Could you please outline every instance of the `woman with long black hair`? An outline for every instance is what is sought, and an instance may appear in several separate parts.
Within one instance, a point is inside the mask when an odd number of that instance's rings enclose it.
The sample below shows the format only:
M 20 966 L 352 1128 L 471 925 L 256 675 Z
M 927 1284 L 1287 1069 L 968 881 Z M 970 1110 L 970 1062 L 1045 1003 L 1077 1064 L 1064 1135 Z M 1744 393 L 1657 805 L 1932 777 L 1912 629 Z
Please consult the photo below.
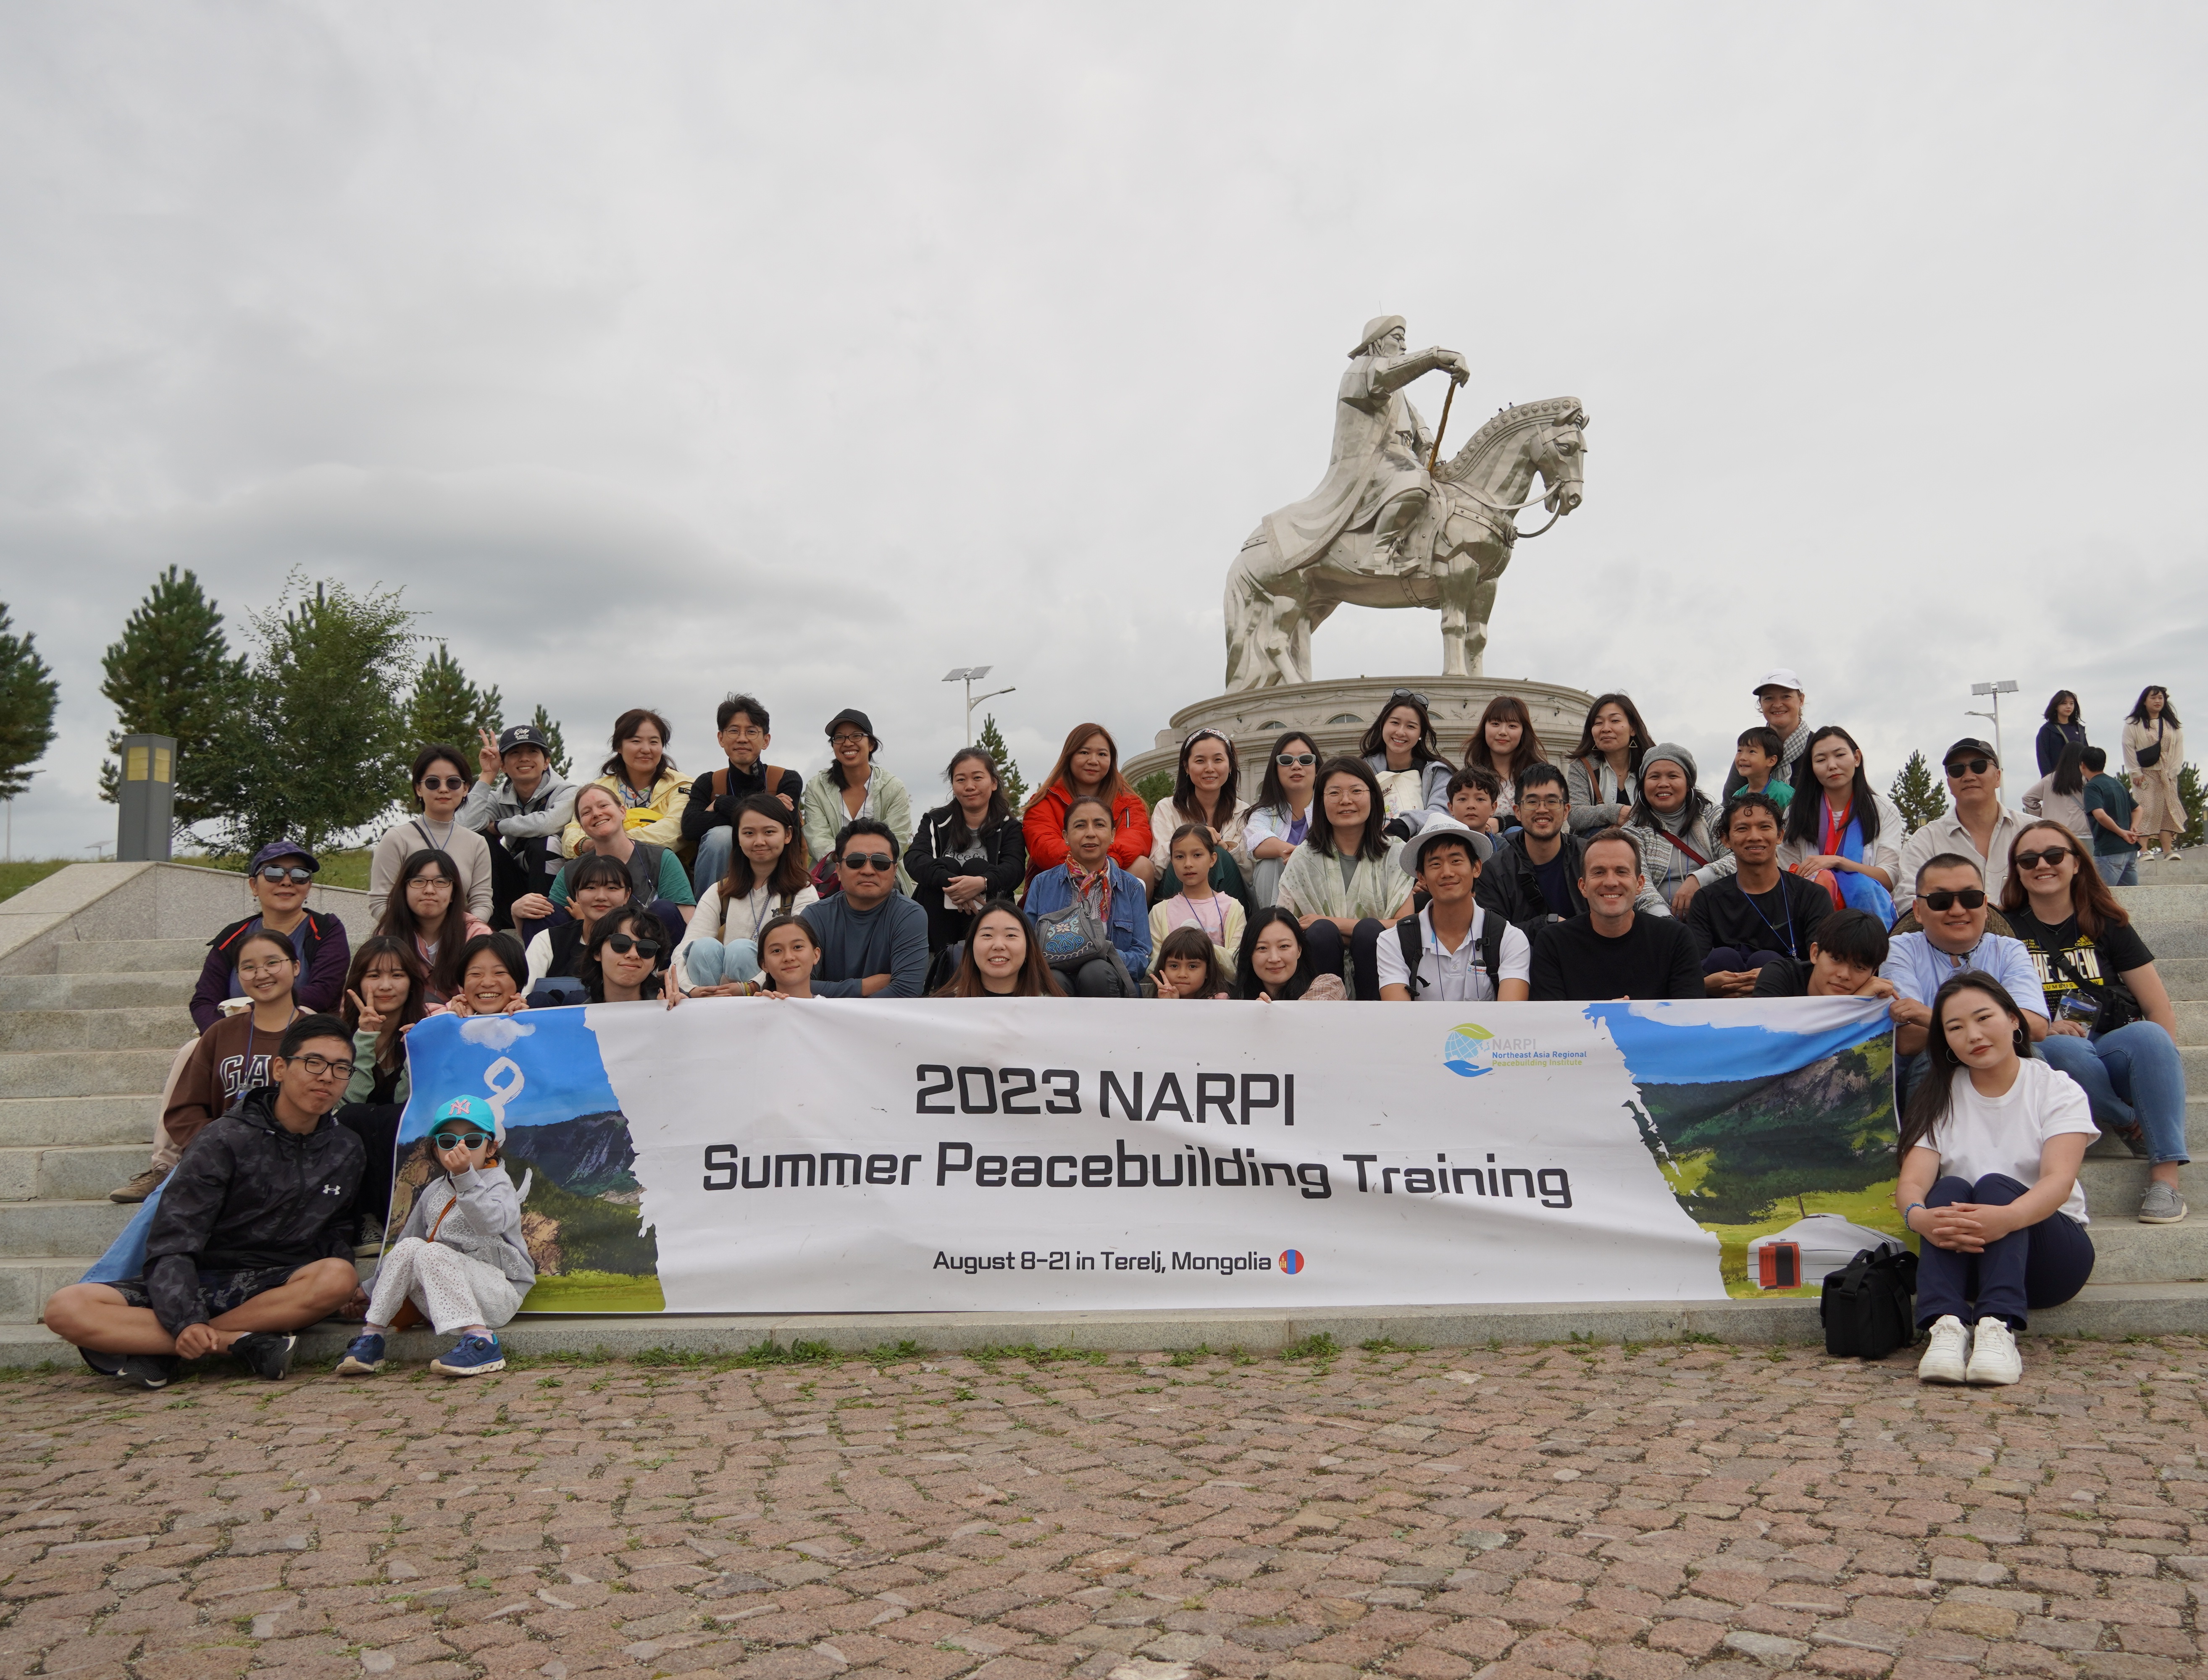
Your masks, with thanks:
M 1818 879 L 1833 895 L 1835 908 L 1860 908 L 1890 925 L 1895 917 L 1891 892 L 1899 869 L 1899 847 L 1905 828 L 1897 807 L 1870 786 L 1862 752 L 1849 731 L 1837 725 L 1826 725 L 1813 731 L 1804 753 L 1810 774 L 1801 781 L 1787 808 L 1779 863 L 1795 873 Z
M 2142 855 L 2141 862 L 2165 857 L 2172 862 L 2180 860 L 2175 841 L 2187 827 L 2187 816 L 2178 793 L 2178 777 L 2185 758 L 2181 726 L 2164 687 L 2152 684 L 2143 690 L 2127 718 L 2122 735 L 2122 751 L 2137 807 L 2132 827 L 2142 835 L 2157 834 L 2159 840 Z
M 1503 784 L 1493 813 L 1503 829 L 1513 826 L 1517 776 L 1531 764 L 1547 762 L 1525 700 L 1514 694 L 1495 696 L 1488 703 L 1462 751 L 1465 768 L 1484 768 L 1494 773 Z
M 1245 931 L 1236 963 L 1236 995 L 1244 999 L 1269 1002 L 1346 1000 L 1347 994 L 1337 963 L 1332 970 L 1322 970 L 1315 962 L 1300 921 L 1293 912 L 1281 906 L 1268 906 L 1256 912 Z
M 2081 749 L 2089 745 L 2078 698 L 2073 692 L 2065 688 L 2057 690 L 2049 700 L 2043 713 L 2044 722 L 2036 738 L 2036 754 L 2041 776 L 2052 774 L 2065 747 L 2074 745 Z
M 2056 1306 L 2074 1298 L 2091 1275 L 2095 1257 L 2077 1171 L 2097 1131 L 2084 1090 L 2069 1077 L 2033 1055 L 2023 1015 L 2010 993 L 1985 973 L 1969 969 L 1944 982 L 1932 1000 L 1928 1071 L 1910 1096 L 1900 1128 L 1896 1206 L 1923 1245 L 1917 1281 L 1917 1322 L 1931 1337 L 1917 1371 L 1922 1382 L 2004 1386 L 2019 1381 L 2023 1371 L 2013 1334 L 2025 1328 L 2029 1309 Z
M 1066 992 L 1047 959 L 1035 923 L 1006 897 L 992 899 L 977 912 L 951 979 L 933 995 L 944 998 L 973 999 L 995 997 L 1064 997 Z
M 1395 689 L 1359 743 L 1359 752 L 1377 781 L 1382 795 L 1384 823 L 1396 837 L 1407 837 L 1422 826 L 1428 814 L 1447 810 L 1446 786 L 1455 767 L 1440 753 L 1426 697 L 1414 690 Z
M 2025 813 L 2058 821 L 2090 849 L 2093 837 L 2084 800 L 2085 774 L 2084 768 L 2085 747 L 2073 742 L 2065 744 L 2053 768 L 2023 793 L 2019 803 Z
M 1150 887 L 1154 898 L 1171 894 L 1174 879 L 1170 852 L 1173 835 L 1187 824 L 1199 824 L 1209 829 L 1215 839 L 1212 886 L 1248 905 L 1250 892 L 1243 867 L 1247 858 L 1245 833 L 1249 807 L 1239 804 L 1239 758 L 1231 740 L 1220 730 L 1206 726 L 1192 731 L 1181 744 L 1173 791 L 1154 807 L 1150 817 L 1153 842 L 1149 859 L 1158 873 Z
M 1584 833 L 1625 824 L 1636 794 L 1636 780 L 1643 756 L 1654 740 L 1629 696 L 1620 692 L 1599 695 L 1588 709 L 1580 740 L 1567 759 L 1565 769 L 1571 831 Z
M 466 909 L 459 868 L 448 854 L 435 850 L 419 850 L 409 856 L 398 870 L 376 932 L 411 941 L 429 980 L 423 996 L 427 1005 L 442 1004 L 459 991 L 461 950 L 469 939 L 492 931 Z
M 1377 944 L 1387 929 L 1412 912 L 1412 890 L 1395 862 L 1403 843 L 1387 837 L 1381 791 L 1373 771 L 1362 759 L 1343 757 L 1330 760 L 1319 772 L 1317 801 L 1320 816 L 1282 873 L 1278 904 L 1299 915 L 1314 965 L 1321 973 L 1341 973 L 1345 952 L 1350 959 L 1358 1000 L 1379 1001 Z
M 971 745 L 956 752 L 944 771 L 953 798 L 924 814 L 917 825 L 903 862 L 915 884 L 913 897 L 928 913 L 930 955 L 937 957 L 962 939 L 984 904 L 1015 893 L 1026 875 L 1028 855 L 1022 825 L 1004 795 L 998 765 L 987 750 Z
M 1251 884 L 1253 909 L 1276 902 L 1281 877 L 1290 855 L 1306 839 L 1314 812 L 1314 795 L 1320 755 L 1313 738 L 1302 731 L 1289 729 L 1276 739 L 1268 754 L 1257 798 L 1246 814 L 1243 841 L 1251 861 Z

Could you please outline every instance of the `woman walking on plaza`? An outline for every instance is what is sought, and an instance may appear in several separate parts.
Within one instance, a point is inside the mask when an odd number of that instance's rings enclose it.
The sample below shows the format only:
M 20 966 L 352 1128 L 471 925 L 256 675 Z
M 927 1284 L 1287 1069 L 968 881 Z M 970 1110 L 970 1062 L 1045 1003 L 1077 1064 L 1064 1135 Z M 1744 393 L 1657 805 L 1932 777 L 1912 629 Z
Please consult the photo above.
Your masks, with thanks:
M 2123 729 L 2123 756 L 2138 807 L 2133 826 L 2138 833 L 2158 835 L 2157 843 L 2144 853 L 2142 862 L 2165 856 L 2173 862 L 2180 859 L 2175 843 L 2187 826 L 2187 817 L 2177 791 L 2178 775 L 2184 760 L 2184 744 L 2181 724 L 2163 687 L 2151 686 L 2143 690 Z
M 2042 777 L 2053 773 L 2066 745 L 2082 748 L 2089 745 L 2078 698 L 2072 690 L 2057 689 L 2045 709 L 2043 723 L 2036 738 L 2036 755 Z

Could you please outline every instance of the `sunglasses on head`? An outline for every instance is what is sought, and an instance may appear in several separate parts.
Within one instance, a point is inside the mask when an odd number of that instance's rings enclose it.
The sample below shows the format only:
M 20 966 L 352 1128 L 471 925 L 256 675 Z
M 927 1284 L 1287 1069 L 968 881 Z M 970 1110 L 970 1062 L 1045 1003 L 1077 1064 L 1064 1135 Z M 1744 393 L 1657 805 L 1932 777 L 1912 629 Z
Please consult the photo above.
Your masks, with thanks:
M 1965 773 L 1983 775 L 1989 770 L 1990 761 L 1983 757 L 1953 759 L 1945 765 L 1946 773 L 1952 777 Z
M 489 1134 L 473 1131 L 465 1132 L 439 1132 L 432 1137 L 433 1145 L 441 1151 L 459 1149 L 471 1149 L 487 1146 L 493 1141 Z
M 627 933 L 615 933 L 609 936 L 605 945 L 617 954 L 627 955 L 633 952 L 648 957 L 657 957 L 662 948 L 660 944 L 648 939 L 639 939 Z
M 460 776 L 440 777 L 432 775 L 423 777 L 419 785 L 424 790 L 464 791 L 469 786 L 467 778 Z
M 1285 766 L 1310 766 L 1317 762 L 1316 754 L 1310 753 L 1282 753 L 1276 755 L 1276 763 Z
M 1941 889 L 1928 891 L 1922 895 L 1923 902 L 1935 912 L 1945 912 L 1959 902 L 1963 909 L 1974 910 L 1983 907 L 1987 901 L 1987 895 L 1982 888 L 1971 888 L 1958 890 Z
M 1413 689 L 1399 687 L 1392 691 L 1389 699 L 1390 704 L 1406 700 L 1414 702 L 1422 708 L 1429 708 L 1430 703 L 1426 695 Z
M 2021 870 L 2035 869 L 2043 865 L 2052 867 L 2073 855 L 2067 848 L 2049 848 L 2043 850 L 2021 852 L 2017 855 L 2015 860 L 2016 867 Z
M 843 867 L 855 870 L 871 870 L 885 872 L 894 868 L 894 860 L 886 853 L 855 853 L 845 854 L 840 861 Z
M 257 872 L 260 879 L 271 883 L 303 885 L 309 884 L 313 879 L 313 873 L 303 867 L 272 864 L 263 867 Z

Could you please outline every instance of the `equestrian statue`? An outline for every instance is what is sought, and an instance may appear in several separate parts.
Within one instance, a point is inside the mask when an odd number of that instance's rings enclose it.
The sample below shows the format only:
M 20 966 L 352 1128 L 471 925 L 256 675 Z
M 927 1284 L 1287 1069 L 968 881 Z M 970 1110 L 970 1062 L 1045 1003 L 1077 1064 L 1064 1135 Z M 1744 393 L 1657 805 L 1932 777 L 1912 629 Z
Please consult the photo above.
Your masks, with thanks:
M 1389 315 L 1369 321 L 1338 388 L 1330 466 L 1311 496 L 1265 517 L 1231 566 L 1224 598 L 1228 693 L 1311 681 L 1311 633 L 1340 604 L 1441 609 L 1444 675 L 1479 675 L 1497 582 L 1520 537 L 1537 537 L 1581 502 L 1587 417 L 1575 398 L 1556 399 L 1501 409 L 1447 463 L 1438 465 L 1439 440 L 1404 393 L 1410 382 L 1428 372 L 1445 372 L 1451 382 L 1440 423 L 1444 431 L 1455 389 L 1470 376 L 1464 357 L 1439 346 L 1407 355 L 1405 318 Z M 1519 531 L 1515 513 L 1538 499 L 1551 516 L 1538 531 Z

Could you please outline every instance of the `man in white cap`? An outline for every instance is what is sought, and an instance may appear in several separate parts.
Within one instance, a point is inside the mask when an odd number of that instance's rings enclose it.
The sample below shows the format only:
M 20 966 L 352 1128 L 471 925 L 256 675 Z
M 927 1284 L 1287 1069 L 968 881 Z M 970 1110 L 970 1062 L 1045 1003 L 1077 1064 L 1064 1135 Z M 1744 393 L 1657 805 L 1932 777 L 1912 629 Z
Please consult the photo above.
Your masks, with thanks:
M 1771 780 L 1785 783 L 1791 789 L 1806 786 L 1812 778 L 1804 756 L 1811 732 L 1804 719 L 1805 698 L 1800 677 L 1790 668 L 1774 668 L 1759 678 L 1754 688 L 1755 699 L 1767 725 L 1780 736 L 1783 745 L 1779 765 L 1771 772 Z M 1745 778 L 1737 768 L 1728 772 L 1723 792 L 1726 801 L 1745 783 Z
M 1402 388 L 1427 372 L 1444 369 L 1457 385 L 1469 378 L 1468 364 L 1460 353 L 1436 346 L 1406 355 L 1406 322 L 1401 315 L 1384 315 L 1368 321 L 1339 387 L 1329 470 L 1311 497 L 1267 516 L 1264 525 L 1287 565 L 1298 566 L 1320 556 L 1344 532 L 1373 533 L 1367 569 L 1379 574 L 1412 569 L 1426 556 L 1409 552 L 1407 541 L 1415 538 L 1433 489 L 1425 463 L 1434 440 L 1423 418 L 1402 393 Z
M 1525 1000 L 1529 995 L 1532 945 L 1525 932 L 1474 901 L 1474 888 L 1495 843 L 1445 813 L 1437 813 L 1401 847 L 1398 867 L 1430 896 L 1430 903 L 1417 916 L 1395 924 L 1393 938 L 1383 934 L 1374 951 L 1381 998 L 1389 1001 L 1443 1001 L 1462 1003 Z

